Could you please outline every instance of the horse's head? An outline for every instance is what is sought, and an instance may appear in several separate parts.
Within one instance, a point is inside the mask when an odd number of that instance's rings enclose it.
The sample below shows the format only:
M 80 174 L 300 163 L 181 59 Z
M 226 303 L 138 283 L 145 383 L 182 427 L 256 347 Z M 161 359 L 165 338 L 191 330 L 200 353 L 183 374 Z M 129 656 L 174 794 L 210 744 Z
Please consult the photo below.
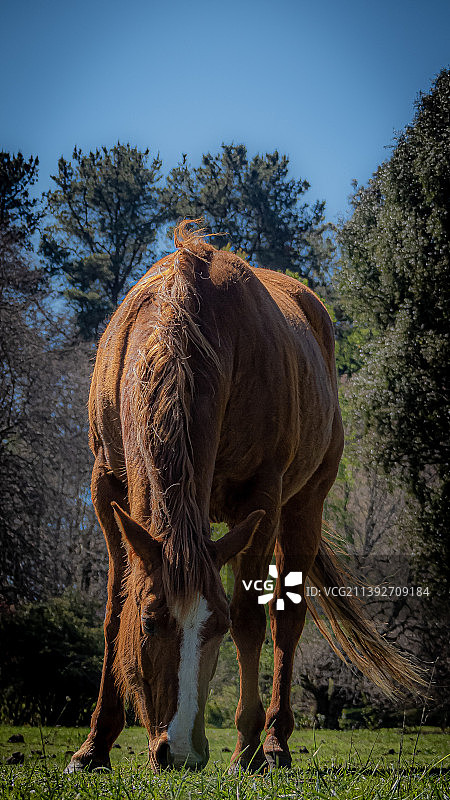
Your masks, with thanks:
M 205 577 L 202 593 L 198 592 L 187 602 L 167 593 L 165 586 L 162 543 L 151 537 L 148 531 L 115 505 L 115 516 L 122 533 L 130 548 L 130 569 L 116 652 L 116 674 L 124 689 L 131 697 L 149 736 L 150 763 L 154 769 L 168 766 L 200 768 L 206 765 L 209 753 L 204 724 L 204 713 L 209 684 L 215 670 L 221 641 L 229 626 L 229 611 L 219 572 L 221 566 L 247 546 L 263 515 L 262 511 L 254 512 L 243 522 L 218 541 L 209 543 L 211 574 Z

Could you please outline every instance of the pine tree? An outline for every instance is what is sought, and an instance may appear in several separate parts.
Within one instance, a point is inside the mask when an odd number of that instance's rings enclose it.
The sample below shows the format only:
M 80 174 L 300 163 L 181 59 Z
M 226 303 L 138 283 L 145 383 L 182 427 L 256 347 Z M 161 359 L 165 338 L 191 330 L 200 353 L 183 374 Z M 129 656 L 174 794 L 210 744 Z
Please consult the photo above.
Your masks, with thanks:
M 332 254 L 331 242 L 325 236 L 328 229 L 324 222 L 324 202 L 317 201 L 310 208 L 303 196 L 310 186 L 306 180 L 295 180 L 289 176 L 289 158 L 275 151 L 249 159 L 245 145 L 223 145 L 218 154 L 204 154 L 200 167 L 191 167 L 184 156 L 182 162 L 169 173 L 166 184 L 162 191 L 162 201 L 168 219 L 176 220 L 185 217 L 204 219 L 209 229 L 215 234 L 214 243 L 217 247 L 232 246 L 234 250 L 245 253 L 248 259 L 255 265 L 284 271 L 289 270 L 297 272 L 313 285 L 323 281 L 323 275 Z
M 80 333 L 84 339 L 95 338 L 105 320 L 115 308 L 120 299 L 153 258 L 153 247 L 161 219 L 158 192 L 161 164 L 158 156 L 149 162 L 149 151 L 141 152 L 135 147 L 119 143 L 109 150 L 105 146 L 86 155 L 79 149 L 75 148 L 71 162 L 61 158 L 58 164 L 58 174 L 52 177 L 57 188 L 46 195 L 49 213 L 54 217 L 45 230 L 41 242 L 41 250 L 51 274 L 62 277 L 64 295 L 75 310 Z

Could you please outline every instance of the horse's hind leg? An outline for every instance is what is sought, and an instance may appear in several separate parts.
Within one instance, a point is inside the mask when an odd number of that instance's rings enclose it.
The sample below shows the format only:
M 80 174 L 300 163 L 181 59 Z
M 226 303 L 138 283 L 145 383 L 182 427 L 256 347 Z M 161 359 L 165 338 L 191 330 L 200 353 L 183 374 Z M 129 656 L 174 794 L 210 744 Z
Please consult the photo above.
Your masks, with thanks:
M 109 751 L 124 725 L 124 703 L 116 684 L 112 670 L 114 658 L 114 641 L 118 635 L 122 605 L 121 593 L 123 576 L 126 565 L 126 552 L 121 543 L 121 536 L 114 519 L 111 503 L 115 501 L 122 507 L 126 507 L 125 490 L 121 482 L 108 472 L 102 455 L 98 454 L 93 470 L 91 486 L 93 503 L 107 544 L 109 559 L 108 594 L 104 626 L 105 646 L 102 676 L 97 704 L 91 719 L 91 730 L 86 740 L 72 758 L 65 772 L 73 772 L 83 769 L 110 768 Z

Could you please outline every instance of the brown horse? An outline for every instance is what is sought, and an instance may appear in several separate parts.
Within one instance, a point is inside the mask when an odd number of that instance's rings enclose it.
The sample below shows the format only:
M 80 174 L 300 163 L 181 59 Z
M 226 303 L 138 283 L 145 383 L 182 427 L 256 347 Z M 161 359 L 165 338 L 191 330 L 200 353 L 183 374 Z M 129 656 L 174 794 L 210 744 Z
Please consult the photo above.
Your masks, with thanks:
M 216 250 L 184 222 L 175 233 L 176 252 L 159 262 L 138 282 L 115 313 L 100 341 L 89 401 L 91 446 L 95 456 L 91 495 L 108 546 L 109 571 L 104 664 L 99 696 L 88 737 L 66 769 L 109 767 L 109 752 L 124 723 L 124 694 L 130 695 L 149 736 L 150 761 L 154 769 L 166 766 L 204 766 L 209 758 L 203 718 L 209 683 L 215 669 L 221 640 L 230 624 L 240 668 L 240 697 L 236 715 L 238 738 L 232 761 L 244 765 L 291 764 L 288 741 L 293 729 L 290 690 L 294 653 L 304 624 L 306 609 L 304 581 L 307 577 L 319 588 L 348 582 L 322 535 L 322 503 L 335 479 L 344 441 L 337 395 L 332 324 L 322 303 L 307 287 L 285 275 L 251 267 L 232 253 Z M 338 643 L 358 667 L 388 692 L 397 681 L 412 686 L 417 675 L 369 624 L 354 598 L 321 595 L 320 599 Z M 255 589 L 265 580 L 274 551 L 278 578 L 269 607 L 274 650 L 273 695 L 265 714 L 258 690 L 258 664 L 266 626 L 264 599 Z M 230 560 L 235 574 L 234 594 L 229 608 L 218 570 Z M 227 522 L 231 531 L 217 542 L 210 541 L 210 520 Z M 312 609 L 319 627 L 328 635 L 323 620 Z M 303 579 L 292 593 L 283 588 Z M 264 745 L 259 744 L 263 727 L 267 731 Z

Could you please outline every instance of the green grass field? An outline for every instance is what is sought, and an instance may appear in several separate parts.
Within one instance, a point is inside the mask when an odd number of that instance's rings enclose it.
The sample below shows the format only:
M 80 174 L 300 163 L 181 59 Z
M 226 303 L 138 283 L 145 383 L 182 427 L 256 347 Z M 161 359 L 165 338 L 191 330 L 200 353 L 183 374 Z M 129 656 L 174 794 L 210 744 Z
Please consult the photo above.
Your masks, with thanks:
M 290 770 L 275 770 L 265 775 L 229 775 L 228 767 L 235 740 L 235 730 L 208 729 L 211 754 L 209 765 L 202 773 L 175 772 L 170 771 L 154 776 L 146 766 L 147 742 L 145 731 L 140 728 L 128 728 L 122 734 L 112 752 L 113 773 L 103 774 L 78 774 L 68 777 L 62 776 L 62 769 L 72 753 L 84 739 L 87 731 L 80 728 L 40 728 L 1 726 L 0 731 L 0 797 L 4 800 L 34 800 L 60 798 L 64 800 L 125 800 L 151 798 L 155 800 L 191 800 L 196 797 L 206 797 L 212 800 L 292 798 L 341 798 L 368 800 L 385 800 L 389 798 L 450 800 L 450 738 L 437 729 L 423 728 L 418 736 L 417 730 L 344 731 L 312 730 L 296 731 L 291 739 L 294 767 Z M 15 752 L 23 753 L 23 764 L 11 765 L 5 762 Z M 20 733 L 24 736 L 25 743 L 7 743 L 10 736 Z

